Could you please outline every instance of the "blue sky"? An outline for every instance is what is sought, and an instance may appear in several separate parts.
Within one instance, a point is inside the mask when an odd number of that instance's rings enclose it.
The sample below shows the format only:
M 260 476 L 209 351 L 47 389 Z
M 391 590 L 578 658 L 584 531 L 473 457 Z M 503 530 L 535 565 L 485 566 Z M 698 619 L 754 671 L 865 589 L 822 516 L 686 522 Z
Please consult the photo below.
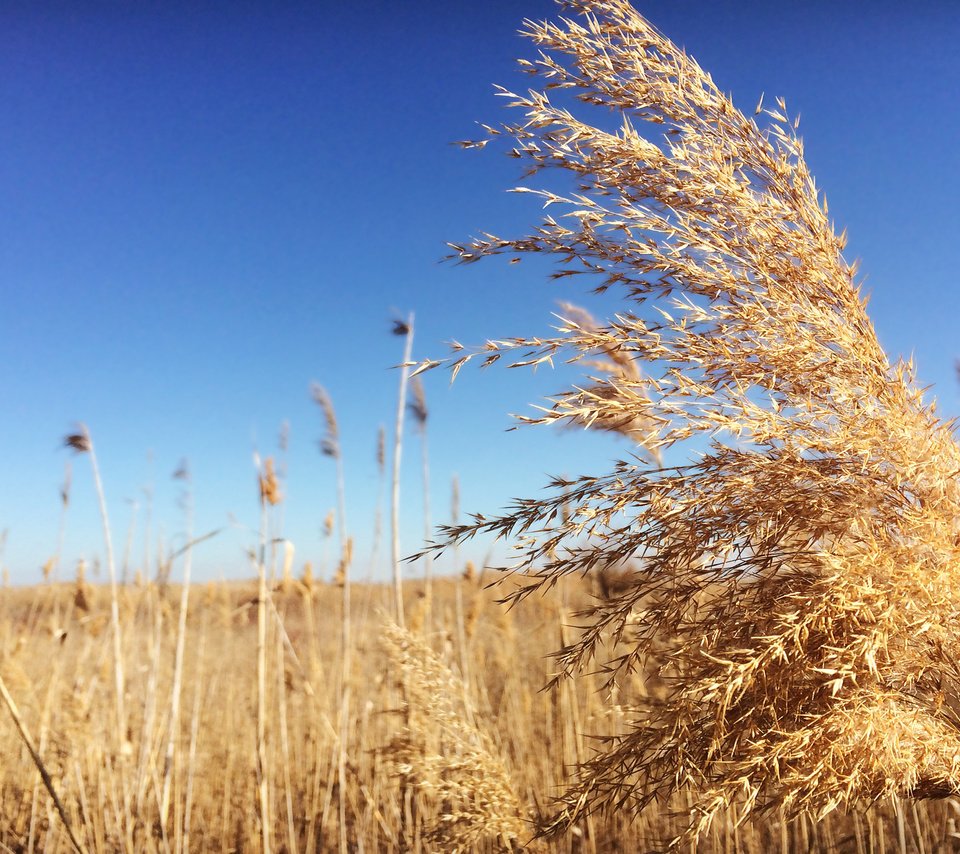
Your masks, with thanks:
M 155 488 L 152 541 L 182 542 L 184 524 L 172 473 L 186 457 L 193 473 L 197 532 L 228 525 L 228 530 L 196 551 L 198 578 L 244 577 L 258 512 L 251 452 L 274 453 L 280 423 L 291 423 L 283 532 L 297 545 L 297 569 L 308 559 L 327 572 L 333 548 L 320 537 L 320 522 L 335 502 L 333 465 L 315 450 L 323 425 L 308 393 L 311 379 L 328 387 L 340 419 L 351 532 L 357 540 L 357 575 L 386 578 L 387 566 L 368 562 L 378 481 L 373 453 L 379 424 L 392 425 L 401 342 L 389 334 L 391 318 L 412 310 L 417 314 L 416 357 L 444 355 L 444 342 L 547 332 L 557 298 L 591 303 L 573 287 L 547 284 L 544 265 L 441 265 L 446 243 L 486 230 L 517 235 L 537 219 L 536 203 L 504 192 L 518 180 L 516 163 L 495 150 L 463 152 L 450 142 L 477 135 L 476 123 L 508 118 L 491 85 L 524 86 L 513 60 L 532 51 L 516 34 L 522 18 L 555 15 L 552 2 L 360 2 L 350 3 L 6 4 L 0 7 L 0 378 L 5 411 L 0 423 L 0 530 L 9 530 L 3 561 L 15 582 L 33 582 L 56 547 L 59 487 L 69 455 L 59 443 L 75 421 L 88 423 L 98 450 L 119 552 L 137 499 L 134 555 L 144 551 L 144 487 Z M 889 353 L 915 354 L 922 382 L 934 383 L 944 415 L 960 413 L 953 363 L 959 355 L 954 251 L 957 241 L 960 21 L 951 4 L 835 3 L 760 4 L 651 0 L 636 7 L 697 58 L 743 110 L 781 94 L 801 117 L 808 161 L 839 225 L 849 228 L 849 257 L 860 257 L 875 324 Z M 548 474 L 596 472 L 630 449 L 608 437 L 536 430 L 507 431 L 509 415 L 562 385 L 558 375 L 465 372 L 451 389 L 441 374 L 426 376 L 434 517 L 448 519 L 451 475 L 460 476 L 463 510 L 494 512 L 514 496 L 536 494 Z M 61 573 L 103 553 L 87 461 L 77 457 Z M 422 529 L 418 447 L 409 441 L 404 472 L 403 543 L 412 552 Z

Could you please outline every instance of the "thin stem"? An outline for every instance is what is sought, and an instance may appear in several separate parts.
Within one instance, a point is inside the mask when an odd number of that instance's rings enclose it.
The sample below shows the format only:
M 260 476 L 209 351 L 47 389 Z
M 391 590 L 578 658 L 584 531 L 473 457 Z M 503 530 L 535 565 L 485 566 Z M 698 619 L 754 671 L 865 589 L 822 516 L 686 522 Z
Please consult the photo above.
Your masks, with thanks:
M 430 542 L 431 535 L 430 475 L 427 427 L 426 420 L 421 426 L 421 452 L 424 524 L 424 543 Z M 432 580 L 433 552 L 428 550 L 424 556 L 425 593 L 426 601 L 426 624 L 429 631 L 432 614 Z
M 391 519 L 392 527 L 392 556 L 397 622 L 401 628 L 405 627 L 402 585 L 402 570 L 400 550 L 399 523 L 400 483 L 403 427 L 407 387 L 410 372 L 408 364 L 411 358 L 414 330 L 414 315 L 411 311 L 406 325 L 404 355 L 401 370 L 395 430 L 393 465 Z
M 75 850 L 81 854 L 85 854 L 85 850 L 75 835 L 64 806 L 56 791 L 52 779 L 32 741 L 15 703 L 7 688 L 2 676 L 0 676 L 0 696 L 10 713 L 21 739 L 27 748 L 40 775 L 44 785 L 51 797 L 63 823 L 69 838 Z
M 351 549 L 347 532 L 344 475 L 342 453 L 338 443 L 336 456 L 339 532 L 342 578 L 341 665 L 341 703 L 339 727 L 338 782 L 338 823 L 340 852 L 348 852 L 346 817 L 347 796 L 346 787 L 346 773 L 347 741 L 349 733 L 350 689 L 349 681 L 352 663 L 351 634 L 351 584 L 350 577 Z
M 267 590 L 265 560 L 266 556 L 267 501 L 262 498 L 259 540 L 257 622 L 258 627 L 257 644 L 257 718 L 256 734 L 257 771 L 262 847 L 263 854 L 270 854 L 270 825 L 269 792 L 267 774 L 266 741 L 266 619 Z
M 161 827 L 166 825 L 170 802 L 174 754 L 179 718 L 188 609 L 191 578 L 192 556 L 193 502 L 189 486 L 185 497 L 186 507 L 186 533 L 188 545 L 184 554 L 184 565 L 177 634 L 174 669 L 163 771 L 163 779 L 160 812 Z
M 113 634 L 115 687 L 116 695 L 118 748 L 122 748 L 126 738 L 125 685 L 122 656 L 122 641 L 119 614 L 117 580 L 111 532 L 103 487 L 93 442 L 85 426 L 82 431 L 88 442 L 88 451 L 91 464 L 103 527 L 111 596 L 111 622 Z

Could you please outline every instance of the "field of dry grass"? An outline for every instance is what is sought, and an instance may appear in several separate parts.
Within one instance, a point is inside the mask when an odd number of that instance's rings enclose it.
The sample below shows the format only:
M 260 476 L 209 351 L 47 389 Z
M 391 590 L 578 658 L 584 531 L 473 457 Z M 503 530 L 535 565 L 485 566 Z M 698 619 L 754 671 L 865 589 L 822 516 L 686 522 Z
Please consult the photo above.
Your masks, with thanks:
M 576 580 L 507 613 L 475 579 L 436 579 L 430 613 L 417 581 L 407 584 L 408 634 L 397 631 L 387 616 L 394 594 L 385 586 L 354 585 L 355 649 L 349 683 L 352 700 L 346 725 L 345 834 L 350 851 L 504 850 L 529 841 L 534 821 L 547 817 L 572 765 L 590 755 L 592 736 L 618 732 L 639 694 L 657 690 L 656 680 L 636 676 L 618 697 L 603 696 L 590 676 L 543 692 L 552 667 L 547 653 L 569 641 L 570 614 L 599 592 Z M 132 585 L 121 589 L 119 599 L 126 679 L 126 738 L 116 745 L 109 590 L 71 584 L 3 590 L 0 620 L 1 673 L 48 770 L 80 844 L 88 851 L 262 851 L 257 771 L 257 586 L 253 582 L 196 587 L 187 629 L 181 716 L 176 729 L 170 774 L 171 795 L 166 821 L 161 821 L 165 744 L 170 714 L 179 589 Z M 296 581 L 272 590 L 268 621 L 266 763 L 268 844 L 277 851 L 337 850 L 341 843 L 338 810 L 340 588 Z M 953 835 L 960 802 L 883 803 L 864 813 L 785 823 L 775 814 L 737 826 L 734 806 L 689 850 L 725 852 L 810 851 L 951 851 L 960 848 Z M 0 843 L 4 850 L 68 851 L 71 847 L 61 821 L 8 714 L 0 725 Z M 685 803 L 654 806 L 637 818 L 620 811 L 592 817 L 533 849 L 557 851 L 644 851 L 658 847 L 684 827 Z
M 291 575 L 292 548 L 282 574 L 271 569 L 275 509 L 283 500 L 282 466 L 258 459 L 261 515 L 255 582 L 189 587 L 190 547 L 186 547 L 182 588 L 168 585 L 170 562 L 149 583 L 119 584 L 92 437 L 82 425 L 65 443 L 90 461 L 103 519 L 108 588 L 83 581 L 2 592 L 0 608 L 0 750 L 0 846 L 13 851 L 532 851 L 941 852 L 960 850 L 960 639 L 955 626 L 960 607 L 960 444 L 916 383 L 912 365 L 888 358 L 866 313 L 866 303 L 782 101 L 749 117 L 738 110 L 707 73 L 622 0 L 565 3 L 582 21 L 526 22 L 524 33 L 542 52 L 521 65 L 543 88 L 520 95 L 500 91 L 522 117 L 466 147 L 506 138 L 530 176 L 566 174 L 567 192 L 523 185 L 551 210 L 524 238 L 481 237 L 452 248 L 459 262 L 540 252 L 559 261 L 556 277 L 587 275 L 595 291 L 622 289 L 625 310 L 608 320 L 567 304 L 556 336 L 503 339 L 413 363 L 413 315 L 394 326 L 404 345 L 392 459 L 392 587 L 354 584 L 339 434 L 333 403 L 320 385 L 312 390 L 326 429 L 319 448 L 336 464 L 339 567 L 331 584 Z M 514 368 L 565 360 L 588 374 L 523 421 L 606 430 L 629 438 L 631 452 L 604 473 L 554 480 L 536 497 L 438 529 L 438 545 L 423 553 L 424 580 L 404 580 L 397 534 L 402 434 L 408 410 L 419 434 L 424 495 L 429 497 L 428 408 L 415 374 L 446 365 L 454 375 L 469 361 L 488 366 L 501 359 Z M 447 563 L 477 534 L 510 542 L 514 572 L 490 590 L 491 573 L 432 577 L 430 559 L 444 549 Z M 387 455 L 382 432 L 377 456 L 383 488 Z

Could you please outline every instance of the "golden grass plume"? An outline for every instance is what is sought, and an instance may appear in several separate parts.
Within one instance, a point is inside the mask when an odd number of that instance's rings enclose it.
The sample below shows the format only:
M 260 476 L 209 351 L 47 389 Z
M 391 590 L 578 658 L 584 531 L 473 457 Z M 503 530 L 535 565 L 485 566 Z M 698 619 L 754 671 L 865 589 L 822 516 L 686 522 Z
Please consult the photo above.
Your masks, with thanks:
M 448 362 L 455 375 L 471 359 L 530 367 L 562 357 L 575 363 L 607 359 L 631 369 L 606 371 L 551 398 L 530 424 L 643 424 L 642 446 L 669 459 L 663 466 L 623 460 L 605 474 L 553 479 L 548 497 L 518 501 L 502 515 L 444 527 L 439 547 L 453 546 L 481 533 L 516 538 L 516 601 L 568 574 L 626 569 L 626 589 L 584 613 L 580 637 L 557 653 L 560 679 L 599 665 L 611 687 L 644 670 L 664 677 L 663 690 L 638 699 L 628 729 L 604 742 L 563 801 L 554 826 L 569 826 L 581 813 L 606 808 L 638 810 L 681 789 L 696 793 L 690 833 L 702 831 L 721 808 L 736 801 L 743 815 L 770 809 L 823 814 L 890 795 L 941 796 L 960 791 L 960 654 L 956 618 L 960 608 L 960 447 L 916 384 L 912 365 L 888 360 L 867 315 L 853 265 L 844 259 L 845 236 L 836 234 L 784 104 L 744 116 L 696 63 L 622 0 L 586 0 L 563 4 L 581 17 L 524 24 L 540 55 L 520 65 L 540 85 L 526 94 L 499 91 L 520 118 L 487 131 L 508 141 L 527 174 L 557 187 L 566 175 L 570 189 L 517 188 L 539 199 L 549 211 L 528 235 L 507 239 L 488 234 L 452 249 L 462 263 L 500 254 L 543 253 L 559 261 L 554 277 L 587 276 L 596 291 L 621 290 L 623 310 L 605 324 L 569 316 L 556 337 L 493 340 L 477 350 L 457 349 Z
M 420 792 L 435 799 L 441 806 L 436 818 L 427 829 L 427 839 L 448 851 L 467 851 L 484 842 L 494 842 L 507 851 L 519 846 L 520 837 L 529 835 L 523 819 L 523 811 L 506 766 L 493 740 L 470 705 L 461 680 L 419 636 L 386 620 L 384 627 L 383 644 L 404 686 L 407 725 L 394 739 L 389 751 L 398 772 L 414 783 Z

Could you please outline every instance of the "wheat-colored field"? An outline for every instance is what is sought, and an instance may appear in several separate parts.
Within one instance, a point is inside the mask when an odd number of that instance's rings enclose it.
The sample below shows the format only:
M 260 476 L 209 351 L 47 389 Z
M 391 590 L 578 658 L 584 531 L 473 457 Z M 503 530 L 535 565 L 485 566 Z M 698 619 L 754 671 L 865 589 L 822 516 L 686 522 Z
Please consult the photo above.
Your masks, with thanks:
M 565 171 L 572 186 L 564 196 L 544 186 L 520 187 L 552 210 L 523 238 L 486 235 L 452 248 L 457 261 L 540 252 L 560 262 L 554 277 L 588 275 L 595 291 L 623 290 L 625 309 L 610 320 L 566 304 L 556 337 L 499 338 L 441 359 L 412 360 L 413 316 L 394 325 L 404 344 L 392 453 L 392 586 L 354 583 L 337 416 L 324 388 L 312 389 L 327 428 L 319 448 L 336 464 L 338 568 L 331 585 L 292 575 L 292 548 L 277 573 L 270 515 L 283 500 L 282 466 L 259 462 L 260 524 L 256 582 L 190 587 L 187 545 L 182 588 L 169 585 L 169 561 L 150 583 L 118 584 L 93 438 L 82 424 L 65 444 L 89 458 L 102 513 L 109 588 L 92 588 L 84 580 L 2 592 L 0 693 L 3 703 L 0 842 L 6 851 L 490 851 L 943 852 L 960 848 L 960 639 L 955 628 L 960 606 L 960 443 L 916 382 L 912 365 L 888 358 L 867 315 L 857 276 L 804 160 L 802 142 L 782 100 L 747 117 L 691 58 L 621 0 L 579 0 L 568 4 L 582 19 L 524 24 L 540 58 L 521 65 L 543 88 L 505 96 L 515 117 L 465 147 L 506 139 L 531 176 Z M 424 495 L 428 497 L 427 402 L 415 376 L 446 364 L 453 376 L 468 362 L 488 367 L 502 358 L 513 368 L 567 361 L 587 374 L 522 421 L 605 430 L 630 439 L 630 451 L 607 472 L 553 480 L 537 497 L 442 527 L 423 557 L 424 580 L 404 580 L 398 537 L 402 432 L 408 407 L 419 434 Z M 456 566 L 457 549 L 479 534 L 509 542 L 515 573 L 501 576 Z M 452 576 L 431 576 L 432 557 L 445 559 Z M 387 453 L 381 432 L 377 463 L 385 486 Z
M 591 755 L 591 737 L 615 733 L 629 714 L 631 695 L 657 690 L 656 681 L 638 674 L 617 698 L 598 693 L 592 676 L 542 691 L 552 671 L 548 653 L 568 641 L 573 612 L 603 590 L 572 580 L 508 613 L 480 578 L 438 578 L 429 607 L 420 582 L 405 585 L 408 630 L 400 632 L 387 615 L 394 593 L 383 585 L 353 585 L 354 648 L 345 719 L 341 719 L 340 588 L 292 579 L 272 586 L 266 613 L 265 828 L 259 802 L 257 750 L 257 584 L 214 584 L 194 588 L 186 632 L 184 676 L 168 774 L 165 770 L 181 590 L 151 584 L 122 587 L 118 598 L 125 679 L 125 738 L 118 744 L 108 589 L 73 583 L 2 591 L 2 676 L 81 846 L 87 851 L 258 851 L 266 844 L 274 851 L 401 851 L 503 850 L 529 842 L 535 822 L 546 819 L 572 765 Z M 690 851 L 952 851 L 959 803 L 882 803 L 863 813 L 785 823 L 775 814 L 737 826 L 735 807 L 724 814 Z M 23 741 L 6 712 L 0 730 L 3 753 L 0 838 L 4 850 L 69 851 L 72 843 Z M 535 851 L 644 851 L 659 848 L 686 825 L 684 803 L 656 805 L 637 817 L 618 810 L 583 821 L 558 837 L 531 843 Z M 337 780 L 341 739 L 345 752 L 344 791 Z M 170 794 L 165 819 L 161 818 L 165 776 Z

